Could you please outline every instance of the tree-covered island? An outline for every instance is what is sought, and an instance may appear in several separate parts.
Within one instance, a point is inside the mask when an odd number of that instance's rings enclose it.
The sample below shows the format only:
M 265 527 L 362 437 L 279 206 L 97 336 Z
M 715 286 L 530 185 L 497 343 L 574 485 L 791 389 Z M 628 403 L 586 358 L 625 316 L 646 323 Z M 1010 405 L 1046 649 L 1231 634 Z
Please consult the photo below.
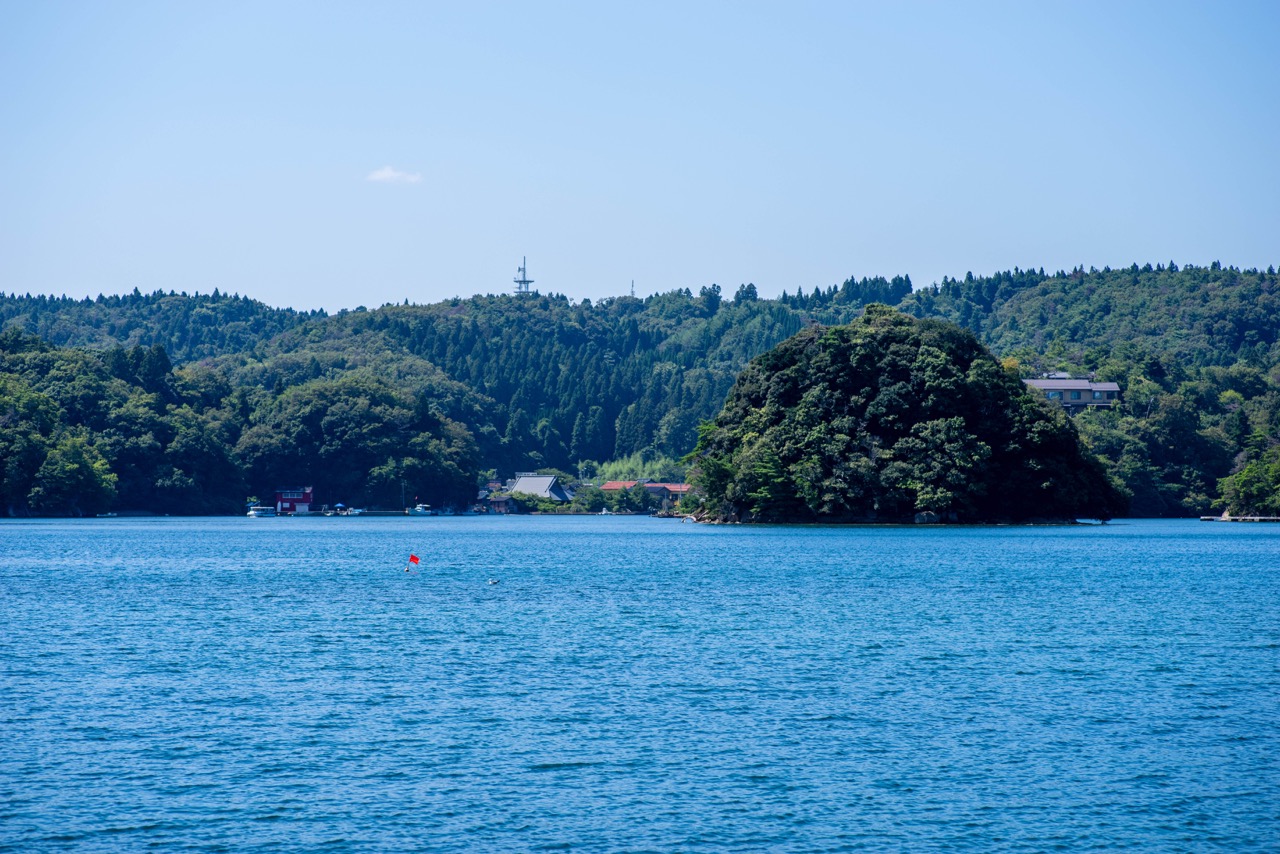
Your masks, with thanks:
M 970 332 L 944 321 L 915 319 L 875 303 L 858 319 L 844 326 L 808 328 L 752 361 L 739 376 L 720 415 L 703 429 L 693 456 L 695 482 L 704 494 L 706 518 L 724 521 L 982 522 L 1108 518 L 1123 514 L 1127 504 L 1097 459 L 1085 449 L 1068 417 L 1031 394 L 1017 376 L 1006 371 Z

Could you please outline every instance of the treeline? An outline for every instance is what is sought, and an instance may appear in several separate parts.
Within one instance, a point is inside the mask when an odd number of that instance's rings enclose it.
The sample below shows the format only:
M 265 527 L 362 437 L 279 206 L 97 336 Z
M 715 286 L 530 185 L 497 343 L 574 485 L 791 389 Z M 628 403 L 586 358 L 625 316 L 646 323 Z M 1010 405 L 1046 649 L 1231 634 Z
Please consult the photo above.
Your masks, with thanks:
M 901 310 L 919 317 L 940 317 L 967 327 L 979 335 L 995 352 L 1006 354 L 1024 351 L 1100 362 L 1122 345 L 1131 345 L 1150 355 L 1157 355 L 1188 368 L 1247 364 L 1266 369 L 1280 359 L 1280 289 L 1275 268 L 1242 270 L 1215 262 L 1207 267 L 1170 264 L 1064 271 L 1047 276 L 1042 271 L 1011 270 L 986 277 L 969 275 L 918 290 L 900 303 Z
M 957 321 L 1025 375 L 1051 370 L 1087 372 L 1122 383 L 1124 406 L 1076 419 L 1080 431 L 1131 495 L 1134 514 L 1172 515 L 1210 512 L 1225 494 L 1237 510 L 1264 507 L 1277 470 L 1280 306 L 1275 273 L 1216 265 L 1060 272 L 1021 271 L 951 280 L 913 292 L 908 278 L 864 278 L 764 300 L 749 283 L 728 294 L 715 285 L 654 295 L 574 302 L 560 295 L 487 296 L 325 315 L 270 308 L 244 297 L 159 292 L 84 300 L 0 295 L 0 316 L 6 329 L 0 408 L 7 443 L 12 423 L 36 436 L 14 464 L 5 450 L 5 501 L 8 512 L 88 512 L 32 491 L 40 464 L 63 439 L 83 443 L 81 470 L 103 461 L 116 479 L 110 508 L 213 513 L 288 483 L 322 486 L 321 500 L 398 506 L 401 487 L 428 503 L 457 503 L 488 470 L 578 469 L 583 461 L 678 459 L 695 447 L 698 424 L 715 417 L 745 363 L 807 327 L 848 323 L 870 302 L 894 303 L 907 314 Z M 223 463 L 217 478 L 185 457 L 194 429 Z
M 0 294 L 0 328 L 16 328 L 57 346 L 100 348 L 162 346 L 173 359 L 183 362 L 229 353 L 247 353 L 286 330 L 326 315 L 323 311 L 304 312 L 269 307 L 258 301 L 237 295 L 224 295 L 217 289 L 209 295 L 157 291 L 145 295 L 135 288 L 131 294 L 103 296 L 78 300 L 65 297 Z
M 269 501 L 275 488 L 288 485 L 314 485 L 322 501 L 399 507 L 404 494 L 438 505 L 460 505 L 474 498 L 476 473 L 492 447 L 492 430 L 483 419 L 489 403 L 419 359 L 345 359 L 287 388 L 268 389 L 255 382 L 264 372 L 279 371 L 274 362 L 235 359 L 173 367 L 163 347 L 100 350 L 57 348 L 13 328 L 0 335 L 0 495 L 5 514 L 87 515 L 117 510 L 176 514 L 235 513 L 256 495 Z

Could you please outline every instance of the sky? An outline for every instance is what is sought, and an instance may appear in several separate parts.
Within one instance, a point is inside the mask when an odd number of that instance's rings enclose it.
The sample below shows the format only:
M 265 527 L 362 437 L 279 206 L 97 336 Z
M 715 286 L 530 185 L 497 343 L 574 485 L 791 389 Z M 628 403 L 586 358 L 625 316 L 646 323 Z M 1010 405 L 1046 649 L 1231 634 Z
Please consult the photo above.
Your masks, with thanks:
M 276 306 L 330 310 L 509 291 L 523 256 L 536 290 L 582 299 L 718 285 L 729 294 L 749 281 L 766 297 L 867 276 L 909 275 L 916 287 L 966 273 L 1158 263 L 1280 265 L 1280 2 L 825 2 L 467 3 L 0 0 L 0 292 L 82 296 L 140 291 L 237 292 Z

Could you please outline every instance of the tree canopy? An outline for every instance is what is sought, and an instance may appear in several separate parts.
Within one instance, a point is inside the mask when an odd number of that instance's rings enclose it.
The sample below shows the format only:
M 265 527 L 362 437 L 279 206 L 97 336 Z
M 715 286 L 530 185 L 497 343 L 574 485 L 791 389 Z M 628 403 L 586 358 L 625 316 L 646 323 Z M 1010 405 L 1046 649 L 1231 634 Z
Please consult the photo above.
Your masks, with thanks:
M 321 500 L 386 504 L 405 492 L 441 504 L 490 470 L 611 471 L 610 462 L 628 461 L 627 470 L 667 469 L 696 445 L 699 425 L 715 417 L 746 363 L 811 325 L 847 325 L 870 303 L 894 304 L 911 316 L 949 320 L 971 330 L 1019 376 L 1064 370 L 1120 383 L 1121 405 L 1073 418 L 1081 437 L 1119 480 L 1134 514 L 1164 516 L 1257 512 L 1278 503 L 1275 458 L 1280 442 L 1280 290 L 1275 271 L 1170 265 L 1053 273 L 1019 270 L 953 279 L 915 290 L 907 277 L 862 277 L 764 299 L 755 286 L 680 288 L 650 296 L 577 301 L 553 294 L 485 296 L 326 314 L 272 308 L 245 297 L 159 292 L 83 299 L 0 294 L 0 452 L 4 513 L 89 511 L 45 497 L 33 505 L 34 480 L 49 453 L 67 438 L 82 438 L 116 478 L 110 509 L 230 513 L 248 496 L 314 476 Z M 313 425 L 306 412 L 333 407 L 332 417 Z M 945 430 L 914 441 L 947 441 Z M 334 465 L 315 466 L 319 454 Z
M 1004 370 L 971 333 L 946 322 L 913 319 L 886 306 L 870 305 L 863 318 L 841 327 L 807 329 L 750 363 L 737 380 L 720 415 L 704 429 L 693 455 L 695 484 L 701 488 L 713 518 L 767 521 L 994 521 L 1039 519 L 1108 518 L 1124 512 L 1124 499 L 1083 444 L 1065 414 L 1030 393 L 1021 381 Z

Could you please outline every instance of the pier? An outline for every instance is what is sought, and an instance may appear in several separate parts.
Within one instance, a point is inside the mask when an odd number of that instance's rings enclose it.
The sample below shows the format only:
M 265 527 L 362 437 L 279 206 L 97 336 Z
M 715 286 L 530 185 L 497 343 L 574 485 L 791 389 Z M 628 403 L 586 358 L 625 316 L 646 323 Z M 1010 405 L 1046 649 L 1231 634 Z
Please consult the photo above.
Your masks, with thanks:
M 1280 522 L 1280 516 L 1230 516 L 1225 514 L 1221 516 L 1201 516 L 1199 521 L 1236 522 Z

